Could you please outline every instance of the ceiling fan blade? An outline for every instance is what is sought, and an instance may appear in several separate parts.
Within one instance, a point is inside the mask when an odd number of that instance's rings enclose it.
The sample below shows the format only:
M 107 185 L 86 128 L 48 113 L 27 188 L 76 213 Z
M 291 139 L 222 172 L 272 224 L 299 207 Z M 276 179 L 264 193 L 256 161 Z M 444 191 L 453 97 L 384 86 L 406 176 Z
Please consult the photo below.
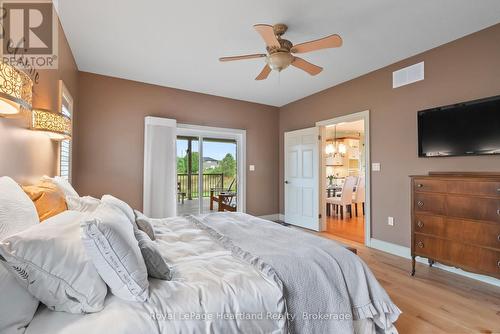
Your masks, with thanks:
M 323 68 L 308 62 L 303 59 L 298 57 L 294 57 L 294 59 L 291 64 L 292 65 L 298 68 L 303 70 L 313 76 L 319 74 L 323 69 Z
M 274 31 L 273 26 L 264 24 L 256 24 L 255 26 L 254 24 L 254 29 L 259 33 L 264 40 L 266 44 L 267 47 L 274 48 L 280 48 L 281 46 L 279 42 L 274 33 Z
M 252 54 L 248 55 L 235 56 L 227 57 L 223 57 L 219 58 L 219 61 L 223 62 L 239 60 L 250 59 L 257 58 L 266 57 L 266 54 Z
M 291 50 L 292 53 L 303 53 L 329 48 L 333 48 L 342 46 L 342 38 L 338 35 L 334 34 L 323 38 L 303 43 L 293 46 Z
M 256 80 L 263 80 L 267 78 L 271 71 L 271 68 L 266 64 L 265 66 L 259 74 L 255 79 Z

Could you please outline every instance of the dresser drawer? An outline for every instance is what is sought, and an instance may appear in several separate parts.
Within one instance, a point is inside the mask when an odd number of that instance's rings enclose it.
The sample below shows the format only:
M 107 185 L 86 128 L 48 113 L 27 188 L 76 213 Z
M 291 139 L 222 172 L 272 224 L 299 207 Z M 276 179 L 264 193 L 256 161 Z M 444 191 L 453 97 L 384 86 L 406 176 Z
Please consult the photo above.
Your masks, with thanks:
M 421 233 L 444 238 L 454 241 L 485 247 L 495 248 L 500 251 L 500 224 L 492 223 L 486 223 L 450 218 L 426 215 L 416 215 L 414 221 L 414 233 Z
M 448 216 L 470 219 L 483 220 L 495 222 L 500 222 L 500 199 L 490 198 L 485 198 L 469 197 L 454 195 L 446 195 L 446 212 Z
M 446 192 L 447 188 L 447 184 L 446 181 L 439 180 L 425 179 L 414 179 L 413 182 L 413 188 L 415 192 Z
M 464 269 L 493 275 L 499 278 L 500 274 L 500 252 L 496 251 L 463 244 L 457 242 L 415 234 L 414 243 L 415 255 L 426 257 L 450 265 L 461 267 Z
M 442 215 L 445 211 L 445 205 L 446 197 L 440 194 L 418 193 L 414 193 L 414 210 L 417 212 L 427 212 Z
M 474 195 L 483 196 L 495 196 L 500 197 L 500 182 L 492 181 L 448 181 L 447 189 L 449 193 L 456 194 Z

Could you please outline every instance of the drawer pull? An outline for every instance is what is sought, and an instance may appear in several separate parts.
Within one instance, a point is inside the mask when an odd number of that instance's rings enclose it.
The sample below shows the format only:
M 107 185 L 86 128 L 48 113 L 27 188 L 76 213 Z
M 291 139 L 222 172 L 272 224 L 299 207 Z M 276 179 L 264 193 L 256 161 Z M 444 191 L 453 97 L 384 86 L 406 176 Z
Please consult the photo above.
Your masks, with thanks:
M 420 248 L 424 248 L 424 243 L 421 241 L 420 240 L 417 244 L 418 247 Z
M 497 267 L 499 267 L 500 269 L 500 261 L 497 262 Z
M 418 187 L 416 188 L 422 188 L 423 186 L 423 184 L 419 183 L 415 185 Z
M 425 225 L 424 224 L 422 221 L 418 221 L 417 224 L 418 227 L 421 228 Z M 500 239 L 500 234 L 499 236 L 499 241 Z
M 500 233 L 497 237 L 497 239 L 500 243 Z
M 500 216 L 500 209 L 497 209 L 496 213 L 498 213 L 496 214 Z
M 417 204 L 419 207 L 423 207 L 424 206 L 424 202 L 419 200 L 417 203 Z M 500 214 L 499 211 L 500 213 L 500 209 L 496 211 L 498 212 L 496 213 Z

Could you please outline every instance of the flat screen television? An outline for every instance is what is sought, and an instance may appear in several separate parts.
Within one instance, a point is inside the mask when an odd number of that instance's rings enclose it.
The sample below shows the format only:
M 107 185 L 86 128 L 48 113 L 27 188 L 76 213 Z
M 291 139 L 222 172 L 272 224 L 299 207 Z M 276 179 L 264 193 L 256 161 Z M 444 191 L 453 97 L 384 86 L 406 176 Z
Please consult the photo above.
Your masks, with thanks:
M 487 155 L 500 154 L 500 95 L 493 97 L 425 110 L 418 111 L 418 153 L 420 157 L 464 156 L 471 155 Z

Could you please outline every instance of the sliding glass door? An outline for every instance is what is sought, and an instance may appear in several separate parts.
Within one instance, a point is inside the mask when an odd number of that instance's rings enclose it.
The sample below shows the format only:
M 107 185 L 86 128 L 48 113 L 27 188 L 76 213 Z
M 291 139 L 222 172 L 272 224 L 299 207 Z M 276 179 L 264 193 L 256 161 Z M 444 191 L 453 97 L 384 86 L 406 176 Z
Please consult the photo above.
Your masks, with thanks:
M 177 175 L 177 215 L 184 215 L 224 211 L 238 211 L 238 143 L 236 139 L 224 138 L 217 138 L 217 136 L 199 136 L 178 135 L 176 143 Z
M 236 141 L 232 140 L 212 138 L 204 138 L 202 146 L 203 157 L 202 170 L 202 174 L 203 204 L 201 211 L 203 213 L 218 211 L 236 211 L 237 207 L 237 146 Z

